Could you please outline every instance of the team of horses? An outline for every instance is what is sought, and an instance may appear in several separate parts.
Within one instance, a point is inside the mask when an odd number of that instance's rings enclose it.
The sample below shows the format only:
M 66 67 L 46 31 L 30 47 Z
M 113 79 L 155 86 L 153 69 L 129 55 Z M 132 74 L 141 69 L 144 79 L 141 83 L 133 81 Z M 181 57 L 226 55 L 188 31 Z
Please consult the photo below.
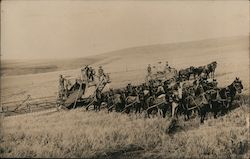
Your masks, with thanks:
M 131 112 L 138 113 L 145 113 L 147 117 L 151 117 L 155 115 L 160 114 L 164 119 L 168 114 L 173 118 L 178 118 L 178 116 L 183 115 L 186 120 L 191 119 L 189 118 L 195 114 L 199 114 L 202 124 L 206 116 L 209 112 L 213 113 L 215 118 L 220 114 L 225 114 L 231 107 L 237 93 L 241 93 L 243 88 L 241 80 L 237 77 L 229 86 L 221 88 L 217 87 L 217 82 L 215 78 L 215 70 L 217 66 L 217 62 L 215 61 L 205 66 L 195 67 L 192 66 L 185 69 L 179 70 L 173 78 L 164 80 L 152 79 L 147 83 L 143 83 L 139 85 L 134 85 L 128 84 L 125 88 L 111 89 L 109 91 L 96 93 L 95 96 L 94 108 L 97 112 L 103 107 L 107 109 L 109 113 L 113 111 L 130 114 Z M 191 79 L 191 74 L 194 77 Z

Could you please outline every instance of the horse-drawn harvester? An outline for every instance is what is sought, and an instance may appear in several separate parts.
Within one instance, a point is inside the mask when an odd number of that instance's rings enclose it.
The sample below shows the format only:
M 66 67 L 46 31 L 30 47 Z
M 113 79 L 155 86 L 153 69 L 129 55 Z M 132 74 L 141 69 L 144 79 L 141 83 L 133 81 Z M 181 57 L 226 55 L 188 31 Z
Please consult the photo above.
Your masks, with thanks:
M 16 115 L 20 114 L 40 111 L 52 108 L 59 108 L 68 109 L 75 108 L 81 106 L 89 106 L 97 100 L 98 96 L 103 90 L 107 84 L 111 82 L 108 73 L 102 72 L 99 76 L 93 75 L 95 78 L 90 77 L 85 69 L 81 71 L 82 78 L 72 78 L 65 76 L 60 75 L 59 81 L 59 85 L 58 96 L 51 96 L 47 97 L 33 98 L 30 94 L 23 100 L 7 102 L 1 103 L 1 108 L 0 112 L 6 116 Z M 75 82 L 72 86 L 71 82 L 75 79 Z
M 108 111 L 112 111 L 114 107 L 116 112 L 131 113 L 129 112 L 141 113 L 141 110 L 149 116 L 150 114 L 159 113 L 165 118 L 167 112 L 169 112 L 173 118 L 180 114 L 181 114 L 189 118 L 190 114 L 197 111 L 201 116 L 201 121 L 203 121 L 207 112 L 212 111 L 216 115 L 221 111 L 228 110 L 232 105 L 232 103 L 235 98 L 236 93 L 241 93 L 243 86 L 239 78 L 236 78 L 232 84 L 224 88 L 218 88 L 216 79 L 212 75 L 209 79 L 209 74 L 214 74 L 215 68 L 214 66 L 213 72 L 206 71 L 206 67 L 196 67 L 199 68 L 204 68 L 203 73 L 207 72 L 206 76 L 201 75 L 197 76 L 194 75 L 193 79 L 184 77 L 187 75 L 195 74 L 197 68 L 191 67 L 177 72 L 177 70 L 168 66 L 162 70 L 152 71 L 150 66 L 148 68 L 148 72 L 144 83 L 137 85 L 128 84 L 125 88 L 120 88 L 105 90 L 110 82 L 109 74 L 105 74 L 101 67 L 99 70 L 99 74 L 95 75 L 92 70 L 86 67 L 80 72 L 82 76 L 76 79 L 74 84 L 72 86 L 72 79 L 60 76 L 59 81 L 59 85 L 58 98 L 54 97 L 46 97 L 34 99 L 28 96 L 26 100 L 6 103 L 1 103 L 2 108 L 1 112 L 7 115 L 18 114 L 28 112 L 32 112 L 41 109 L 54 107 L 68 109 L 79 107 L 84 107 L 87 111 L 90 106 L 93 106 L 96 111 L 103 107 L 107 108 Z
M 98 96 L 103 90 L 107 84 L 111 82 L 109 76 L 109 74 L 102 73 L 99 77 L 95 76 L 97 78 L 93 78 L 90 81 L 90 77 L 85 75 L 86 72 L 82 71 L 82 78 L 78 78 L 75 80 L 75 84 L 70 87 L 71 88 L 64 87 L 63 92 L 63 96 L 59 97 L 57 100 L 58 106 L 70 109 L 71 108 L 75 108 L 79 106 L 86 106 L 87 104 L 87 107 L 92 104 L 97 100 Z M 71 83 L 69 79 L 64 79 L 67 83 Z

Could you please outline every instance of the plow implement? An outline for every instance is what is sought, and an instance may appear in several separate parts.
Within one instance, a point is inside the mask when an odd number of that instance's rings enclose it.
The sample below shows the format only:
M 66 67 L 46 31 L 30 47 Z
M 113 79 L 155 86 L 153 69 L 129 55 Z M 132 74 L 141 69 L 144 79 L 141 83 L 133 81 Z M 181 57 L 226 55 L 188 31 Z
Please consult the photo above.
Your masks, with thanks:
M 14 101 L 9 102 L 1 103 L 1 108 L 0 113 L 4 115 L 5 116 L 10 116 L 22 114 L 27 113 L 36 112 L 49 109 L 52 108 L 56 108 L 58 102 L 57 101 L 55 96 L 51 96 L 38 98 L 32 98 L 29 94 L 24 100 Z

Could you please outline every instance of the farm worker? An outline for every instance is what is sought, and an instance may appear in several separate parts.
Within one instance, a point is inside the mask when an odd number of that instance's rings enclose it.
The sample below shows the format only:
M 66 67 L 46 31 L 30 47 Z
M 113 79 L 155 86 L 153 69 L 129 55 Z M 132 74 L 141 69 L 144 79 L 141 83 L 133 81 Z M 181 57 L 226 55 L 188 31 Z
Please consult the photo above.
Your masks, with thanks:
M 65 79 L 65 97 L 67 97 L 69 93 L 70 81 Z
M 165 73 L 170 72 L 170 66 L 168 65 L 168 61 L 166 61 L 166 64 L 164 70 Z
M 152 65 L 148 64 L 147 73 L 148 71 L 148 76 L 151 76 L 152 70 L 151 66 Z
M 80 87 L 80 83 L 82 81 L 78 78 L 76 78 L 75 81 L 74 85 L 72 86 L 70 91 L 74 90 L 72 91 L 74 91 L 79 89 Z
M 197 89 L 199 85 L 199 79 L 200 78 L 196 79 L 193 83 L 194 88 Z
M 94 81 L 94 77 L 95 73 L 94 69 L 91 67 L 90 68 L 90 72 L 89 70 L 90 74 L 89 72 L 89 77 L 91 81 Z
M 111 87 L 109 90 L 109 95 L 112 97 L 114 95 L 114 91 Z
M 166 61 L 165 69 L 168 69 L 169 68 L 168 61 Z
M 99 66 L 98 73 L 99 79 L 99 81 L 104 74 L 104 71 L 102 67 L 103 66 Z
M 89 80 L 89 73 L 90 69 L 87 64 L 84 69 L 85 71 L 86 77 L 87 75 L 87 80 Z
M 177 99 L 182 99 L 182 83 L 181 85 L 179 81 L 177 81 L 176 85 L 174 87 L 174 94 L 179 98 Z
M 152 77 L 152 69 L 150 64 L 148 64 L 147 71 L 146 82 L 148 83 Z
M 65 89 L 64 86 L 64 82 L 65 80 L 62 75 L 59 75 L 59 99 L 62 99 L 63 98 L 64 90 Z
M 94 77 L 96 74 L 95 68 L 94 70 L 93 68 L 91 72 L 93 76 L 93 80 L 94 82 Z
M 180 82 L 178 86 L 178 97 L 181 101 L 182 97 L 183 85 L 183 82 Z
M 158 64 L 157 69 L 157 73 L 160 73 L 162 71 L 161 67 L 162 69 L 161 63 L 163 62 L 159 61 Z
M 126 88 L 128 92 L 128 94 L 131 94 L 133 92 L 131 83 L 129 83 Z
M 81 69 L 81 77 L 82 81 L 87 81 L 87 70 L 86 72 L 87 67 L 86 69 L 87 65 L 85 68 Z

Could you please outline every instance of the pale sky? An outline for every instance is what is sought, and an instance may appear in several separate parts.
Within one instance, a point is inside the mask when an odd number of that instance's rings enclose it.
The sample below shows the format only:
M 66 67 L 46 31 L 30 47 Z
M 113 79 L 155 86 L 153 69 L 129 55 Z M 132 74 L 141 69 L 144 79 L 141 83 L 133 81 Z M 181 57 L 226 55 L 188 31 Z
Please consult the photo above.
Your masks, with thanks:
M 35 0 L 26 0 L 12 1 L 6 0 L 2 1 L 1 12 L 1 54 L 3 59 L 20 59 L 43 58 L 51 58 L 82 57 L 135 46 L 169 43 L 183 41 L 189 41 L 221 37 L 226 37 L 244 35 L 249 35 L 249 1 L 228 1 L 230 2 L 222 1 L 217 2 L 211 1 L 187 1 L 183 2 L 165 1 L 91 1 Z

